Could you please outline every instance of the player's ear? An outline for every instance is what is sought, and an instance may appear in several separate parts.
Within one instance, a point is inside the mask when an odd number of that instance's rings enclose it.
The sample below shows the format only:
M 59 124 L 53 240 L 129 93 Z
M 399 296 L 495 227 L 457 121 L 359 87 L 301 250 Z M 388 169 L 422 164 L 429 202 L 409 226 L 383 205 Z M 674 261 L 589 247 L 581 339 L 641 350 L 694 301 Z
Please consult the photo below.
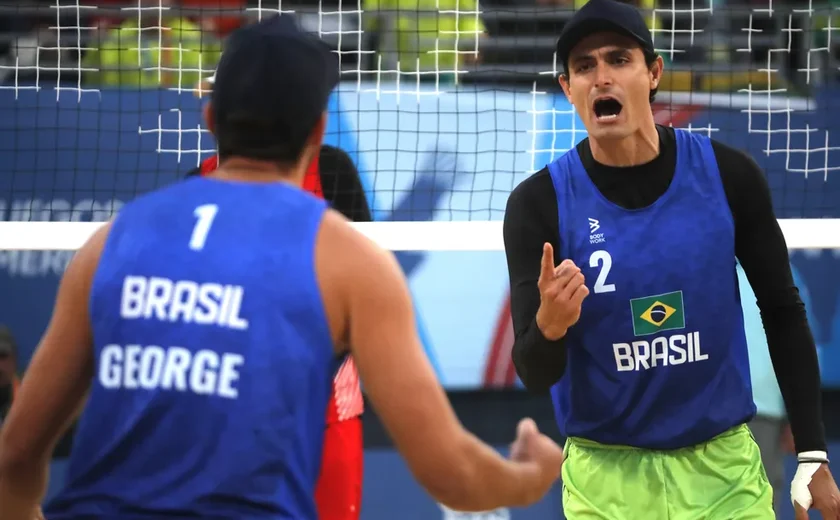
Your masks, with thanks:
M 658 54 L 655 59 L 649 68 L 650 72 L 650 90 L 657 89 L 661 81 L 664 68 L 664 62 L 663 58 Z
M 203 116 L 206 126 L 211 133 L 215 135 L 215 122 L 211 105 L 209 102 L 204 105 L 202 112 L 203 112 Z
M 572 101 L 568 73 L 561 73 L 558 77 L 558 81 L 567 99 L 571 103 Z

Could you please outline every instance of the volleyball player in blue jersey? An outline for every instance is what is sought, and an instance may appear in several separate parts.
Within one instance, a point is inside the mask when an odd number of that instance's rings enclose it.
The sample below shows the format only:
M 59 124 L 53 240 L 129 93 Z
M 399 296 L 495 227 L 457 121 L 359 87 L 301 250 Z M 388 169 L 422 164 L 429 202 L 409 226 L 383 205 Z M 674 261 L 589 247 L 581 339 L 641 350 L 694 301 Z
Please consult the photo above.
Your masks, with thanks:
M 650 32 L 636 7 L 611 0 L 590 0 L 564 27 L 557 44 L 558 60 L 565 67 L 559 83 L 587 128 L 588 138 L 521 184 L 510 195 L 505 217 L 504 236 L 511 281 L 511 304 L 515 334 L 513 361 L 527 388 L 550 392 L 561 432 L 568 437 L 563 477 L 563 507 L 569 519 L 649 520 L 668 519 L 741 520 L 774 518 L 772 495 L 756 445 L 746 424 L 755 416 L 735 259 L 739 258 L 756 294 L 766 330 L 770 353 L 786 405 L 800 463 L 790 490 L 800 518 L 812 506 L 830 520 L 840 519 L 840 494 L 829 470 L 821 413 L 819 372 L 814 341 L 791 273 L 785 241 L 773 212 L 769 189 L 761 171 L 746 154 L 703 136 L 654 124 L 651 104 L 662 77 L 663 61 L 655 53 Z
M 338 79 L 337 59 L 327 48 L 282 16 L 269 18 L 232 34 L 219 65 L 206 119 L 217 140 L 221 166 L 210 174 L 142 196 L 125 206 L 111 223 L 100 229 L 75 255 L 60 284 L 53 316 L 0 435 L 0 519 L 31 520 L 44 491 L 50 448 L 88 396 L 79 422 L 64 488 L 44 511 L 48 519 L 236 518 L 316 519 L 314 490 L 320 466 L 326 414 L 336 368 L 351 351 L 373 405 L 417 479 L 435 499 L 454 509 L 481 510 L 532 503 L 544 495 L 559 476 L 563 452 L 529 420 L 521 422 L 509 461 L 462 429 L 417 339 L 406 282 L 393 256 L 364 237 L 321 200 L 300 189 L 306 170 L 320 146 L 325 126 L 327 100 Z

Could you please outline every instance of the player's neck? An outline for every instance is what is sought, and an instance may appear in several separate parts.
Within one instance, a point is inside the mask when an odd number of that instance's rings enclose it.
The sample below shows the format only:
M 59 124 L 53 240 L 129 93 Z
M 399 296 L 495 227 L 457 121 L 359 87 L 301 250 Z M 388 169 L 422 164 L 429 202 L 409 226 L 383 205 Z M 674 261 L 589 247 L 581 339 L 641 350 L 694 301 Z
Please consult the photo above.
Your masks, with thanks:
M 238 182 L 261 183 L 269 183 L 282 182 L 301 187 L 304 174 L 295 167 L 286 168 L 260 161 L 252 161 L 244 159 L 232 158 L 225 161 L 223 165 L 212 172 L 207 176 L 223 180 Z
M 596 162 L 607 166 L 618 167 L 627 167 L 645 164 L 653 160 L 659 155 L 660 145 L 658 133 L 655 123 L 651 120 L 649 125 L 644 125 L 631 135 L 620 139 L 604 139 L 598 140 L 590 138 L 589 143 L 592 155 Z

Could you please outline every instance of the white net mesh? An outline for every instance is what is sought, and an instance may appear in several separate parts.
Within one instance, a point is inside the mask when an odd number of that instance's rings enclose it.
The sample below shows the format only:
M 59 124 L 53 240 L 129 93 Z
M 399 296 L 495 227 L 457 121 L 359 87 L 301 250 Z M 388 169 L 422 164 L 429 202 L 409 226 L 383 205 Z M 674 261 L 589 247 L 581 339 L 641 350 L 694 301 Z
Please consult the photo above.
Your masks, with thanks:
M 4 169 L 6 220 L 53 219 L 53 213 L 13 212 L 31 202 L 48 208 L 56 200 L 87 200 L 116 206 L 141 192 L 172 181 L 215 151 L 213 140 L 200 121 L 201 79 L 211 74 L 227 34 L 238 24 L 276 12 L 293 14 L 305 28 L 319 35 L 339 53 L 343 82 L 335 97 L 327 142 L 348 150 L 360 168 L 377 220 L 500 220 L 509 191 L 521 180 L 572 147 L 586 133 L 556 84 L 555 37 L 576 6 L 561 0 L 381 0 L 294 2 L 223 0 L 99 0 L 57 0 L 53 2 L 19 2 L 0 7 L 10 20 L 0 70 L 1 129 L 13 137 L 0 144 Z M 780 218 L 840 217 L 840 184 L 833 172 L 840 167 L 832 113 L 840 103 L 834 84 L 838 74 L 835 8 L 829 4 L 801 4 L 754 0 L 713 5 L 707 0 L 638 0 L 648 14 L 658 51 L 667 59 L 666 74 L 655 108 L 657 122 L 704 133 L 749 151 L 768 173 Z M 133 155 L 132 161 L 112 159 L 116 153 Z

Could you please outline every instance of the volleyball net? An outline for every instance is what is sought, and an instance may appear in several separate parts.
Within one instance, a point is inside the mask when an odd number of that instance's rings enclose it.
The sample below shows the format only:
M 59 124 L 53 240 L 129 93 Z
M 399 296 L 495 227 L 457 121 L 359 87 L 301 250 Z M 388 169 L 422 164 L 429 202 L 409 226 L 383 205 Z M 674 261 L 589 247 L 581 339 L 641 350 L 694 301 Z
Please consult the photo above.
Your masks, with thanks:
M 347 151 L 359 169 L 376 222 L 359 228 L 386 247 L 396 250 L 502 250 L 501 221 L 509 192 L 522 180 L 584 139 L 586 131 L 557 85 L 556 36 L 581 0 L 345 0 L 298 2 L 267 0 L 59 0 L 4 3 L 0 14 L 9 20 L 0 45 L 0 250 L 73 250 L 96 228 L 88 222 L 103 221 L 137 195 L 178 180 L 215 151 L 213 139 L 200 120 L 206 86 L 200 81 L 212 74 L 229 32 L 240 25 L 277 12 L 295 16 L 300 24 L 326 41 L 338 55 L 343 79 L 332 100 L 326 142 Z M 840 117 L 838 11 L 832 3 L 752 1 L 718 3 L 710 0 L 637 0 L 652 27 L 656 48 L 666 61 L 666 72 L 653 110 L 658 123 L 699 132 L 748 151 L 766 172 L 790 248 L 840 248 Z

